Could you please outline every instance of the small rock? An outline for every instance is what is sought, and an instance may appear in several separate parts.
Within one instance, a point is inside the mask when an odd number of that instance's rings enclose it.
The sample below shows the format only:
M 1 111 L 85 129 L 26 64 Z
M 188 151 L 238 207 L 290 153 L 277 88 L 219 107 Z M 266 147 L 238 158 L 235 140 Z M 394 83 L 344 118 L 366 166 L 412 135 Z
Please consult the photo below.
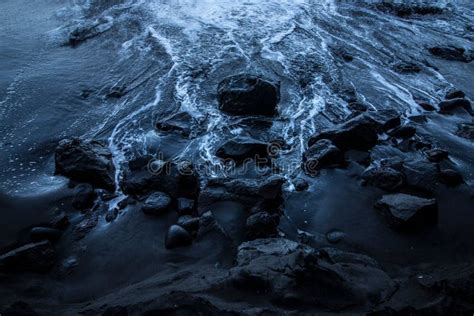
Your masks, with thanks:
M 457 136 L 470 140 L 474 140 L 474 124 L 468 123 L 463 123 L 465 124 L 460 124 L 456 133 Z
M 455 170 L 451 169 L 445 169 L 440 172 L 440 181 L 445 184 L 449 186 L 457 186 L 463 183 L 464 181 L 462 174 Z
M 294 186 L 296 191 L 299 192 L 306 191 L 309 187 L 309 183 L 305 180 L 301 178 L 296 178 L 293 183 Z
M 84 238 L 98 223 L 98 217 L 94 215 L 92 216 L 87 218 L 78 223 L 74 229 L 74 232 L 75 240 L 80 240 Z
M 392 137 L 399 138 L 408 139 L 412 137 L 416 134 L 417 129 L 413 126 L 408 124 L 406 125 L 400 126 L 387 132 L 387 134 L 391 136 Z
M 439 112 L 445 114 L 452 113 L 455 109 L 464 108 L 467 112 L 472 113 L 472 109 L 471 104 L 469 100 L 460 98 L 456 98 L 456 99 L 447 100 L 443 101 L 439 104 Z
M 120 98 L 124 96 L 127 92 L 127 88 L 124 86 L 115 86 L 111 88 L 107 94 L 107 97 L 110 98 Z
M 398 194 L 385 195 L 375 204 L 375 208 L 384 216 L 390 226 L 395 229 L 404 230 L 416 230 L 428 224 L 437 224 L 438 210 L 437 201 L 434 199 L 427 199 L 411 195 L 398 193 Z
M 352 102 L 348 104 L 348 107 L 352 110 L 358 112 L 366 112 L 368 109 L 367 105 L 363 104 L 365 103 L 357 102 Z
M 185 229 L 190 233 L 193 234 L 197 233 L 197 232 L 199 228 L 199 222 L 201 220 L 197 217 L 193 217 L 189 215 L 183 215 L 178 218 L 177 223 L 177 224 Z
M 367 184 L 377 187 L 386 191 L 392 192 L 397 190 L 401 188 L 404 184 L 404 177 L 402 173 L 398 171 L 387 166 L 381 166 L 379 167 L 371 167 L 364 171 L 361 177 Z
M 74 190 L 74 196 L 72 201 L 72 205 L 75 209 L 82 210 L 92 207 L 96 198 L 96 194 L 92 185 L 85 183 L 81 184 L 79 184 Z
M 123 210 L 124 209 L 128 206 L 131 205 L 136 204 L 136 200 L 132 197 L 128 196 L 127 197 L 118 202 L 117 207 L 119 210 Z
M 389 131 L 387 130 L 393 129 L 397 127 L 401 124 L 400 114 L 396 110 L 390 109 L 385 109 L 381 110 L 373 111 L 368 111 L 365 115 L 372 123 L 373 127 L 375 127 L 379 133 Z
M 275 214 L 271 215 L 269 213 L 262 211 L 249 216 L 246 222 L 245 231 L 246 237 L 248 240 L 252 240 L 262 238 L 267 238 L 276 236 L 278 233 L 278 226 L 280 221 L 279 216 Z
M 429 52 L 433 55 L 440 58 L 447 60 L 466 62 L 468 62 L 472 61 L 472 57 L 464 48 L 451 46 L 437 46 L 429 48 Z
M 312 174 L 318 170 L 325 168 L 341 166 L 344 161 L 344 155 L 341 150 L 337 147 L 329 140 L 325 139 L 321 139 L 312 145 L 306 152 L 303 157 L 304 163 L 305 168 L 304 169 L 308 174 Z M 310 169 L 310 163 L 313 163 L 312 167 Z
M 186 138 L 190 137 L 193 131 L 197 129 L 197 125 L 198 123 L 196 119 L 187 112 L 181 112 L 175 114 L 156 123 L 156 129 L 163 132 L 177 132 L 182 136 Z
M 280 85 L 262 77 L 245 74 L 241 74 L 224 79 L 218 86 L 218 97 L 220 110 L 232 115 L 253 115 L 274 116 L 277 112 L 276 108 L 280 100 Z
M 433 148 L 435 149 L 432 149 L 425 151 L 425 153 L 429 161 L 438 163 L 448 158 L 449 157 L 449 153 L 447 151 L 437 148 Z
M 194 204 L 195 204 L 194 200 L 186 198 L 178 198 L 177 201 L 177 213 L 180 215 L 187 215 L 192 214 L 192 213 L 194 209 Z
M 142 211 L 146 214 L 151 215 L 161 215 L 167 212 L 170 208 L 172 200 L 170 196 L 165 193 L 161 192 L 154 192 L 147 198 L 142 207 Z
M 54 228 L 44 227 L 34 227 L 30 232 L 30 236 L 32 240 L 37 241 L 43 240 L 56 241 L 60 239 L 62 235 L 62 231 Z
M 460 90 L 454 90 L 456 89 L 452 90 L 451 90 L 446 94 L 445 99 L 448 100 L 460 98 L 465 98 L 465 94 L 464 92 Z
M 105 16 L 107 17 L 102 17 L 96 20 L 90 21 L 85 22 L 76 27 L 69 35 L 69 45 L 74 47 L 88 39 L 95 37 L 107 31 L 112 28 L 113 24 L 113 18 L 109 16 Z
M 56 261 L 56 253 L 53 247 L 49 241 L 46 240 L 35 243 L 31 243 L 10 251 L 10 252 L 0 255 L 0 272 L 36 272 L 43 273 L 49 271 L 54 265 Z
M 406 184 L 409 188 L 425 192 L 433 192 L 436 188 L 438 181 L 438 177 L 439 171 L 435 165 L 425 160 L 421 159 L 415 159 L 403 163 L 402 172 L 405 177 Z
M 118 210 L 117 208 L 113 208 L 113 209 L 108 210 L 105 217 L 106 222 L 111 222 L 115 220 L 118 216 Z
M 419 102 L 418 105 L 422 108 L 427 111 L 434 111 L 437 109 L 434 106 L 426 102 Z
M 176 225 L 172 225 L 168 230 L 165 237 L 165 247 L 168 249 L 172 249 L 180 247 L 188 246 L 192 244 L 192 238 L 190 234 L 183 227 Z
M 409 62 L 400 62 L 394 66 L 394 70 L 399 73 L 404 74 L 417 73 L 421 72 L 421 69 L 419 65 Z

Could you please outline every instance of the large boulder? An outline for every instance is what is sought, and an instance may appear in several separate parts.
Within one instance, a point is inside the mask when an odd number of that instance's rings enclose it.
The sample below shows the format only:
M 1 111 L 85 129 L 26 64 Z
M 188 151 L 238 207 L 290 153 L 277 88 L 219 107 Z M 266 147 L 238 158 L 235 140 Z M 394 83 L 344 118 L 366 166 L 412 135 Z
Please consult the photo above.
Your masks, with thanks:
M 45 240 L 37 243 L 31 243 L 10 251 L 0 256 L 0 272 L 36 272 L 41 273 L 48 272 L 53 267 L 56 262 L 56 254 L 55 250 L 49 241 Z
M 121 180 L 120 185 L 124 193 L 134 196 L 145 196 L 152 192 L 157 191 L 163 192 L 169 195 L 173 198 L 184 197 L 193 199 L 197 198 L 199 192 L 200 182 L 198 174 L 188 162 L 163 162 L 150 158 L 148 159 L 138 159 L 129 163 L 129 167 L 125 170 Z
M 378 139 L 377 130 L 374 121 L 364 114 L 356 117 L 343 124 L 331 129 L 320 132 L 310 138 L 308 145 L 310 147 L 317 143 L 319 140 L 326 139 L 332 141 L 335 146 L 342 150 L 348 150 L 352 149 L 361 150 L 368 150 L 375 146 Z
M 390 227 L 399 230 L 410 231 L 419 229 L 427 225 L 432 225 L 437 223 L 438 215 L 438 207 L 436 199 L 428 199 L 406 194 L 398 193 L 399 194 L 384 195 L 375 205 L 375 207 L 386 220 Z
M 112 154 L 106 145 L 101 142 L 95 141 L 84 141 L 76 138 L 66 139 L 61 141 L 56 149 L 55 156 L 55 174 L 65 176 L 74 181 L 88 183 L 95 187 L 105 189 L 111 191 L 115 191 L 115 168 L 112 159 Z
M 232 76 L 225 79 L 218 85 L 218 95 L 219 107 L 222 111 L 232 115 L 253 115 L 274 116 L 277 112 L 276 108 L 280 100 L 280 88 L 279 84 L 263 78 L 259 76 L 244 74 Z
M 391 296 L 396 289 L 395 284 L 387 274 L 372 260 L 364 256 L 348 253 L 337 255 L 338 251 L 316 250 L 308 246 L 285 239 L 275 238 L 271 239 L 260 239 L 244 243 L 239 246 L 236 258 L 236 266 L 230 270 L 230 283 L 235 289 L 246 291 L 252 290 L 258 293 L 264 293 L 273 303 L 287 307 L 303 309 L 307 307 L 316 307 L 328 309 L 332 311 L 341 311 L 349 307 L 372 307 L 382 302 Z
M 235 138 L 223 144 L 216 152 L 216 156 L 222 159 L 228 160 L 232 160 L 237 165 L 241 164 L 248 161 L 261 161 L 267 163 L 269 162 L 269 144 L 248 138 Z
M 324 168 L 335 167 L 341 166 L 344 162 L 345 158 L 343 152 L 329 140 L 325 139 L 321 139 L 308 148 L 303 157 L 303 168 L 305 172 L 309 174 L 313 174 L 319 170 Z

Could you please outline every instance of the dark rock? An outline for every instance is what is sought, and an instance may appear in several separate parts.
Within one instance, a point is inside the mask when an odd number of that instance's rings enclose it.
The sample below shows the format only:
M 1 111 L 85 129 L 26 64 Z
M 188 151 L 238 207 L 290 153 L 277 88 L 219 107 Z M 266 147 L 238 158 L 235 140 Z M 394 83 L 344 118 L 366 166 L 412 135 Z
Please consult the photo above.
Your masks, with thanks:
M 30 232 L 30 236 L 32 240 L 37 241 L 43 240 L 56 241 L 60 239 L 62 235 L 62 231 L 54 228 L 44 227 L 34 227 Z
M 122 210 L 126 208 L 127 206 L 131 205 L 136 204 L 136 200 L 132 197 L 128 196 L 118 202 L 117 207 L 120 210 Z
M 124 96 L 127 92 L 127 88 L 124 86 L 115 86 L 111 88 L 107 94 L 107 97 L 110 98 L 120 98 Z
M 429 52 L 433 55 L 440 58 L 447 60 L 455 61 L 468 62 L 472 61 L 472 57 L 470 53 L 468 52 L 463 48 L 451 46 L 437 46 L 429 48 Z
M 78 223 L 74 229 L 74 234 L 75 240 L 80 240 L 84 238 L 91 230 L 97 226 L 98 222 L 98 217 L 95 215 L 89 216 L 91 217 L 86 218 L 79 223 Z
M 36 272 L 41 273 L 48 272 L 54 265 L 56 261 L 56 253 L 53 247 L 49 241 L 45 240 L 40 242 L 28 244 L 4 254 L 0 255 L 0 272 Z
M 95 194 L 94 189 L 90 184 L 84 183 L 83 184 L 79 184 L 74 190 L 74 196 L 72 201 L 72 205 L 75 209 L 82 210 L 92 207 L 96 198 L 96 192 Z
M 111 222 L 115 220 L 118 216 L 118 210 L 117 208 L 113 208 L 109 210 L 108 210 L 105 217 L 106 222 Z
M 474 140 L 474 124 L 468 123 L 464 123 L 466 124 L 460 124 L 456 133 L 457 136 L 470 140 Z
M 162 164 L 157 161 L 161 168 L 148 167 L 148 164 L 140 167 L 134 166 L 136 169 L 132 169 L 126 170 L 120 184 L 124 193 L 134 196 L 143 196 L 155 191 L 160 191 L 166 193 L 174 198 L 183 197 L 195 199 L 199 193 L 200 183 L 197 172 L 194 170 L 192 165 L 185 161 L 181 162 L 167 162 Z
M 230 270 L 230 285 L 247 293 L 251 290 L 269 297 L 276 304 L 286 306 L 297 306 L 302 309 L 306 306 L 325 308 L 334 312 L 343 310 L 348 307 L 361 306 L 374 306 L 384 301 L 392 295 L 396 288 L 395 284 L 386 273 L 369 261 L 359 262 L 352 260 L 353 254 L 347 253 L 334 262 L 325 251 L 317 251 L 310 247 L 285 239 L 260 239 L 244 243 L 239 246 L 236 258 L 236 266 Z
M 382 166 L 378 167 L 371 167 L 366 170 L 361 176 L 364 181 L 368 184 L 382 189 L 386 191 L 392 192 L 397 190 L 401 188 L 404 184 L 404 177 L 402 173 L 396 170 L 386 166 Z
M 55 229 L 64 230 L 70 225 L 69 219 L 66 213 L 62 212 L 61 213 L 55 216 L 50 222 L 50 226 Z
M 194 212 L 194 207 L 195 201 L 190 199 L 184 198 L 178 198 L 177 201 L 177 213 L 180 215 L 187 215 L 192 214 L 193 210 Z
M 438 213 L 438 207 L 435 199 L 427 199 L 405 194 L 398 193 L 398 194 L 385 195 L 375 204 L 375 208 L 384 216 L 390 226 L 395 229 L 402 230 L 416 230 L 428 224 L 433 225 L 437 223 Z
M 176 132 L 187 138 L 191 136 L 191 134 L 195 133 L 198 128 L 198 123 L 196 119 L 187 112 L 180 112 L 173 115 L 169 117 L 159 121 L 156 124 L 156 129 L 163 132 Z
M 263 159 L 268 162 L 269 154 L 269 145 L 265 143 L 254 140 L 247 138 L 239 138 L 228 141 L 217 150 L 216 155 L 218 157 L 225 160 L 232 160 L 238 165 L 248 161 L 259 161 Z
M 435 111 L 436 109 L 433 105 L 429 104 L 430 103 L 420 101 L 420 102 L 416 103 L 425 110 L 428 111 Z
M 409 17 L 413 15 L 422 15 L 420 16 L 429 15 L 434 15 L 441 14 L 444 12 L 443 8 L 435 6 L 431 6 L 426 4 L 415 4 L 411 3 L 405 4 L 406 3 L 386 2 L 382 2 L 377 4 L 376 3 L 376 8 L 381 11 L 387 13 L 395 15 L 399 17 L 405 18 Z
M 341 125 L 333 129 L 323 131 L 311 137 L 308 144 L 311 147 L 320 140 L 324 139 L 331 140 L 339 149 L 344 150 L 354 149 L 361 150 L 369 150 L 376 145 L 378 138 L 377 131 L 374 127 L 374 122 L 364 115 L 360 115 Z
M 363 103 L 359 102 L 352 102 L 348 104 L 348 106 L 352 111 L 361 112 L 366 112 L 368 109 L 367 105 Z
M 55 174 L 65 176 L 75 181 L 89 183 L 95 187 L 102 188 L 111 191 L 115 191 L 115 168 L 112 162 L 112 155 L 109 149 L 103 143 L 96 141 L 85 141 L 75 138 L 61 141 L 56 149 L 55 160 Z
M 3 316 L 38 316 L 39 314 L 32 309 L 30 305 L 25 302 L 19 301 L 18 301 L 9 306 L 9 307 L 2 312 L 0 314 Z
M 325 139 L 321 139 L 308 148 L 303 157 L 303 168 L 305 172 L 309 174 L 313 174 L 319 170 L 324 168 L 335 167 L 341 166 L 344 162 L 344 155 L 342 151 L 337 147 L 329 140 Z
M 438 148 L 435 148 L 425 151 L 425 155 L 426 155 L 429 161 L 438 163 L 448 158 L 449 157 L 449 153 L 446 151 Z
M 353 61 L 354 58 L 345 48 L 341 47 L 333 47 L 332 50 L 333 53 L 336 57 L 345 62 L 349 62 Z
M 162 215 L 170 210 L 172 199 L 168 194 L 161 192 L 154 192 L 146 199 L 142 207 L 142 211 L 146 214 L 151 215 Z
M 226 78 L 218 85 L 218 93 L 219 107 L 222 111 L 232 115 L 257 115 L 272 116 L 277 113 L 276 108 L 280 100 L 280 88 L 279 84 L 270 81 L 258 76 L 242 74 Z
M 168 249 L 173 249 L 175 248 L 188 246 L 192 244 L 192 238 L 190 234 L 182 227 L 177 225 L 174 225 L 170 226 L 166 234 L 165 239 L 165 247 Z
M 229 238 L 224 229 L 219 225 L 211 211 L 207 211 L 200 216 L 199 221 L 199 228 L 197 234 L 197 240 L 201 240 L 209 236 L 212 238 L 216 238 L 220 240 L 225 239 L 229 239 Z
M 395 65 L 394 68 L 395 71 L 402 74 L 417 73 L 421 72 L 421 69 L 419 65 L 413 63 L 407 62 L 400 62 Z
M 177 225 L 178 225 L 182 227 L 191 234 L 195 234 L 199 230 L 199 226 L 200 218 L 196 217 L 193 217 L 189 215 L 183 215 L 185 216 L 180 216 L 177 221 Z
M 259 208 L 274 212 L 278 211 L 283 200 L 282 195 L 282 186 L 286 180 L 279 176 L 272 176 L 263 180 L 243 179 L 237 179 L 233 180 L 225 179 L 211 179 L 205 188 L 200 194 L 198 204 L 198 210 L 200 214 L 207 211 L 209 207 L 218 202 L 231 201 L 239 202 L 249 210 L 253 208 Z
M 466 110 L 467 112 L 472 113 L 472 109 L 470 101 L 466 99 L 456 98 L 457 99 L 446 100 L 439 103 L 439 112 L 444 114 L 451 113 L 455 110 L 458 109 L 462 108 Z
M 410 188 L 420 191 L 425 192 L 431 192 L 435 190 L 437 185 L 438 175 L 439 171 L 435 165 L 425 160 L 419 159 L 407 161 L 403 163 L 402 172 L 405 177 L 406 185 Z
M 448 100 L 462 98 L 460 99 L 465 98 L 465 94 L 464 92 L 460 90 L 454 90 L 456 89 L 452 90 L 451 90 L 446 94 L 445 99 Z
M 413 126 L 408 124 L 406 125 L 400 126 L 387 132 L 387 134 L 391 136 L 392 137 L 399 138 L 408 139 L 412 137 L 416 134 L 417 129 Z
M 278 232 L 278 227 L 280 220 L 279 216 L 275 214 L 272 215 L 264 211 L 253 214 L 247 218 L 245 229 L 246 238 L 249 240 L 252 240 L 260 238 L 266 238 L 273 237 L 277 236 Z
M 426 116 L 424 115 L 412 115 L 407 117 L 410 121 L 418 123 L 426 123 L 428 121 Z
M 93 21 L 89 21 L 85 22 L 78 26 L 70 33 L 69 38 L 69 45 L 76 46 L 81 43 L 88 39 L 95 37 L 109 30 L 113 25 L 113 21 L 112 17 L 103 17 Z
M 309 187 L 309 183 L 305 180 L 301 178 L 296 178 L 293 183 L 296 191 L 299 192 L 306 191 Z
M 445 184 L 449 186 L 456 186 L 462 184 L 464 181 L 462 174 L 461 175 L 458 171 L 451 169 L 445 169 L 440 172 L 440 181 Z
M 363 115 L 371 120 L 372 123 L 379 133 L 385 132 L 391 129 L 398 127 L 401 123 L 400 114 L 396 110 L 390 109 L 382 109 L 384 110 L 369 111 Z

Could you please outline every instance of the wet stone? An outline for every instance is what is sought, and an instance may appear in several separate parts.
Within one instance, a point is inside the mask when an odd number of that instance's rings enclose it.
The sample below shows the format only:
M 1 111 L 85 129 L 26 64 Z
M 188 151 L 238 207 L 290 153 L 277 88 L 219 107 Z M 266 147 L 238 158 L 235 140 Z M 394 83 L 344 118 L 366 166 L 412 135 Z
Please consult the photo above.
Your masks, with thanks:
M 166 234 L 165 239 L 165 247 L 168 249 L 172 249 L 180 247 L 190 246 L 192 242 L 192 238 L 188 231 L 187 231 L 182 227 L 178 225 L 173 225 L 171 226 L 170 226 Z
M 143 212 L 148 215 L 161 215 L 165 213 L 170 210 L 172 200 L 170 196 L 165 193 L 161 192 L 155 192 L 150 195 L 145 201 L 142 207 Z

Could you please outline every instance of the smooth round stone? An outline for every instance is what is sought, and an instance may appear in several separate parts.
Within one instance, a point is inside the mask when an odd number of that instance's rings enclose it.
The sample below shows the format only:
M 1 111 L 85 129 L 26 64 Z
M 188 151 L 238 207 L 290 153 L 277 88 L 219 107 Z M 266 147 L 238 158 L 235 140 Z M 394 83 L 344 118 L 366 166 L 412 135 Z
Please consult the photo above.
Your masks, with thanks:
M 165 239 L 165 247 L 168 249 L 172 249 L 180 247 L 190 246 L 192 242 L 192 238 L 190 234 L 182 227 L 178 225 L 173 225 L 171 226 L 170 226 L 166 234 Z
M 346 235 L 344 232 L 335 230 L 328 233 L 327 233 L 326 237 L 329 243 L 335 244 L 340 242 L 344 239 Z

